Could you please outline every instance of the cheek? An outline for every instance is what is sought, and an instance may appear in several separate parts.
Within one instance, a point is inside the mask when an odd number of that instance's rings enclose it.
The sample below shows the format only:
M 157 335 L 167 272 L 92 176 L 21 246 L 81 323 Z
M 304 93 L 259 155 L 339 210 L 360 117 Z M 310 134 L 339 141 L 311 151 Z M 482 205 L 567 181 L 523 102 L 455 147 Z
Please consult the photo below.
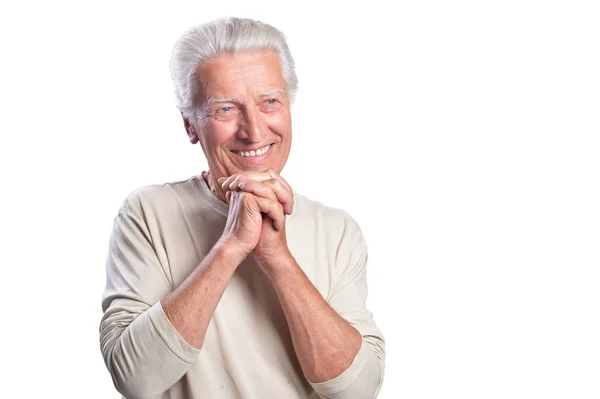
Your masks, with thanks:
M 268 120 L 268 125 L 273 127 L 276 132 L 282 133 L 286 133 L 291 130 L 291 121 L 290 114 L 286 112 L 280 112 L 269 115 Z
M 233 135 L 235 135 L 238 129 L 237 122 L 233 121 L 212 121 L 208 123 L 208 129 L 206 129 L 207 134 L 206 140 L 208 144 L 212 147 L 218 147 L 229 140 L 230 140 Z

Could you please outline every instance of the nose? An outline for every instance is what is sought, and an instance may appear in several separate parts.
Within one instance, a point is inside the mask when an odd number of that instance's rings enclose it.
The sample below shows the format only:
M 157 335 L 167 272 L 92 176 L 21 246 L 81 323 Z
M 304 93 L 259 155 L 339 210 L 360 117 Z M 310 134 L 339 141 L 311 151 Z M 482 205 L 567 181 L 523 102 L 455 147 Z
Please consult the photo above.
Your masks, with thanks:
M 264 140 L 267 130 L 267 126 L 260 111 L 256 105 L 252 104 L 244 107 L 243 117 L 239 127 L 238 134 L 239 138 L 253 142 L 260 142 Z

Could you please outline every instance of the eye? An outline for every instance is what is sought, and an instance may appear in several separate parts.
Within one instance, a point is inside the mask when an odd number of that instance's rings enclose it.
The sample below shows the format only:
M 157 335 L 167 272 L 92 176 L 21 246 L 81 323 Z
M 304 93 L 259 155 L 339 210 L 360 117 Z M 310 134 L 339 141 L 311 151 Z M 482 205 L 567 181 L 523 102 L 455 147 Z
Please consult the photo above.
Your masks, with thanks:
M 233 105 L 226 105 L 215 109 L 215 114 L 220 115 L 229 114 L 234 114 L 237 108 Z
M 266 102 L 268 104 L 274 104 L 278 101 L 276 99 L 272 98 L 271 99 L 267 99 Z
M 240 111 L 236 105 L 232 104 L 228 105 L 222 104 L 212 111 L 212 116 L 218 120 L 225 121 L 232 120 L 238 116 Z

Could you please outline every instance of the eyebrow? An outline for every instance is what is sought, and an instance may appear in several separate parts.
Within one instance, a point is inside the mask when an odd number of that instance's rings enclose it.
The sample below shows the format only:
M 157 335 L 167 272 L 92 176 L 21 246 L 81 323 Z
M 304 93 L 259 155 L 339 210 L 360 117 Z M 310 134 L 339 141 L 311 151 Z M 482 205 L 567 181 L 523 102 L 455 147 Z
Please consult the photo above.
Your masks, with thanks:
M 209 98 L 207 102 L 208 105 L 215 103 L 225 103 L 229 102 L 234 103 L 239 103 L 233 98 Z

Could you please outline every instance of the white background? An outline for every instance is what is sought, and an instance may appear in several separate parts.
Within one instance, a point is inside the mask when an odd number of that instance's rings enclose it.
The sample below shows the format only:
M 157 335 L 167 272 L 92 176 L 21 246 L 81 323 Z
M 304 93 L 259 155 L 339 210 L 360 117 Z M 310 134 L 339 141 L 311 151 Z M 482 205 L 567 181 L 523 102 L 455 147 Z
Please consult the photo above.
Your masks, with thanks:
M 99 352 L 98 333 L 109 233 L 120 202 L 137 187 L 187 178 L 207 168 L 200 146 L 190 146 L 175 106 L 168 68 L 171 47 L 178 36 L 190 26 L 221 16 L 251 17 L 274 25 L 286 34 L 297 65 L 299 92 L 293 109 L 294 145 L 283 175 L 296 191 L 332 206 L 343 208 L 358 220 L 369 245 L 369 306 L 387 341 L 386 378 L 379 398 L 600 398 L 600 72 L 600 14 L 592 1 L 444 1 L 339 3 L 221 1 L 169 2 L 35 2 L 0 5 L 1 202 L 2 397 L 118 398 Z

